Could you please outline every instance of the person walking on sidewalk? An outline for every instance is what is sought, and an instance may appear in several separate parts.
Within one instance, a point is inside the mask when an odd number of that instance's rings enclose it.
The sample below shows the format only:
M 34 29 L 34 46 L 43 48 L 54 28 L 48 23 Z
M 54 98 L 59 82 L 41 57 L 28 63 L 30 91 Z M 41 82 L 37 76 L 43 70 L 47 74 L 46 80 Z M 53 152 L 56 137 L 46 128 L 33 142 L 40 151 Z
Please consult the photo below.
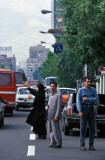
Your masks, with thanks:
M 55 82 L 51 82 L 50 84 L 51 94 L 49 98 L 48 105 L 48 120 L 49 130 L 51 141 L 51 145 L 47 146 L 50 147 L 57 148 L 61 148 L 62 146 L 62 138 L 60 126 L 61 108 L 62 110 L 62 97 L 61 93 L 58 93 L 57 90 L 57 83 Z
M 80 149 L 82 150 L 86 150 L 85 143 L 85 134 L 87 123 L 88 121 L 89 127 L 89 150 L 95 150 L 94 145 L 93 147 L 94 141 L 95 126 L 94 115 L 94 106 L 93 108 L 94 103 L 98 102 L 98 95 L 95 89 L 96 88 L 91 87 L 91 79 L 89 77 L 85 77 L 83 81 L 84 85 L 84 87 L 80 88 L 77 94 L 77 109 L 79 113 L 80 119 Z

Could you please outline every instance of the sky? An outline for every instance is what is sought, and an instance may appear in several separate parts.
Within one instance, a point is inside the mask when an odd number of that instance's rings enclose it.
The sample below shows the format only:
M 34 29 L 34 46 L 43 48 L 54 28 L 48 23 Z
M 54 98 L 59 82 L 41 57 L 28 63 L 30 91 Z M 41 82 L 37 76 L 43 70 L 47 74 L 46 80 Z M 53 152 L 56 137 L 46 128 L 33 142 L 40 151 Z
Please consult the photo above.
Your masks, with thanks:
M 51 10 L 51 0 L 0 0 L 0 45 L 1 47 L 6 46 L 12 46 L 12 52 L 16 57 L 16 59 L 25 59 L 29 57 L 29 47 L 32 46 L 37 46 L 35 45 L 40 44 L 41 41 L 43 41 L 47 42 L 44 46 L 51 49 L 52 51 L 51 44 L 53 44 L 55 41 L 54 36 L 50 34 L 42 34 L 38 31 L 43 31 L 47 32 L 51 27 L 51 13 L 49 14 L 42 14 L 41 11 L 42 9 Z

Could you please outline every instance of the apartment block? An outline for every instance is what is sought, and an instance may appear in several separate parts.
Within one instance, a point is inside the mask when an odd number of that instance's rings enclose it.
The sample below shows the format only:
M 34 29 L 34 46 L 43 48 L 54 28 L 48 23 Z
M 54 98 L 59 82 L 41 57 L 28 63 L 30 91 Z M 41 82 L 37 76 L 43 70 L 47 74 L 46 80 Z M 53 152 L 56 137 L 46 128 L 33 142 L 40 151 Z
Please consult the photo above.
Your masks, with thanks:
M 46 46 L 42 46 L 41 44 L 36 45 L 38 46 L 31 46 L 29 49 L 29 57 L 26 61 L 27 71 L 27 81 L 32 80 L 33 80 L 33 78 L 32 73 L 36 70 L 42 65 L 43 61 L 45 61 L 47 57 L 47 54 L 50 49 L 45 47 Z

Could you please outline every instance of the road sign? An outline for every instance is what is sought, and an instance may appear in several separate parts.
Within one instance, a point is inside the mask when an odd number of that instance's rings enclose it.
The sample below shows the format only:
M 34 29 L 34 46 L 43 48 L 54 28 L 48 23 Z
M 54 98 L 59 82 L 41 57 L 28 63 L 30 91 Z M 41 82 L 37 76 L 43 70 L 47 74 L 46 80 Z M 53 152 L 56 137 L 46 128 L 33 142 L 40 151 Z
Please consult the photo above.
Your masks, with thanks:
M 62 53 L 63 51 L 63 45 L 60 43 L 55 43 L 54 46 L 54 53 Z

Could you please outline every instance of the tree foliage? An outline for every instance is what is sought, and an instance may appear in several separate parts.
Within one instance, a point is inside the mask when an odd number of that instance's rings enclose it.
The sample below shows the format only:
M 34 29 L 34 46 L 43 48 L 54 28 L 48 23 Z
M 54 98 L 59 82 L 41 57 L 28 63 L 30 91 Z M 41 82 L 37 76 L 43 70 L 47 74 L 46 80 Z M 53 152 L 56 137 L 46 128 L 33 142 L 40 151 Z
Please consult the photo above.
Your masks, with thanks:
M 41 69 L 41 73 L 43 77 L 44 78 L 50 76 L 57 76 L 58 70 L 59 70 L 57 66 L 57 54 L 56 56 L 53 52 L 49 51 L 47 57 L 46 61 L 42 64 Z
M 63 86 L 64 87 L 76 87 L 76 80 L 81 78 L 82 76 L 82 70 L 83 66 L 82 65 L 78 60 L 75 54 L 68 49 L 66 48 L 64 48 L 64 52 L 60 55 L 59 54 L 58 62 L 59 72 L 58 81 L 59 85 Z
M 57 76 L 59 85 L 61 85 L 67 87 L 75 87 L 76 83 L 76 80 L 82 78 L 83 74 L 82 72 L 83 70 L 83 65 L 87 63 L 88 69 L 88 74 L 92 79 L 94 76 L 94 71 L 98 71 L 98 67 L 105 64 L 105 11 L 105 1 L 103 0 L 62 0 L 61 2 L 64 9 L 63 14 L 64 35 L 60 38 L 56 38 L 56 42 L 62 42 L 63 44 L 63 53 L 61 54 L 55 55 L 54 53 L 50 52 L 49 51 L 47 59 L 43 64 L 41 70 L 41 72 L 44 78 L 48 76 Z
M 88 64 L 88 74 L 92 76 L 95 69 L 96 71 L 97 69 L 100 65 L 105 63 L 104 61 L 105 59 L 105 1 L 103 0 L 62 0 L 62 4 L 65 8 L 63 15 L 64 19 L 64 23 L 65 33 L 64 38 L 68 47 L 70 46 L 70 49 L 77 55 L 79 60 L 84 64 Z
M 36 80 L 40 80 L 38 81 L 42 82 L 42 77 L 40 69 L 40 66 L 38 69 L 34 71 L 32 75 L 33 75 L 33 79 Z

